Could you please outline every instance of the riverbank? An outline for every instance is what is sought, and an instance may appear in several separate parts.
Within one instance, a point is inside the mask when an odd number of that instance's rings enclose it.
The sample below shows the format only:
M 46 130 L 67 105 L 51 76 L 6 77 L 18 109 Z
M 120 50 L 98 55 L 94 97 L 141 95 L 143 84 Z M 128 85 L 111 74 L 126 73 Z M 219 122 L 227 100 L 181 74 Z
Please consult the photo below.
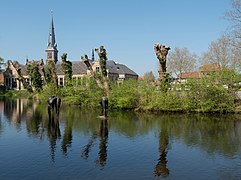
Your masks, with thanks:
M 144 113 L 153 113 L 157 114 L 162 113 L 171 113 L 171 114 L 175 113 L 182 114 L 196 113 L 221 114 L 232 113 L 241 114 L 241 100 L 236 100 L 231 103 L 232 107 L 229 107 L 223 103 L 222 109 L 218 108 L 216 109 L 197 109 L 193 108 L 189 105 L 187 106 L 191 99 L 187 100 L 183 95 L 178 97 L 174 97 L 174 94 L 161 94 L 161 92 L 155 92 L 161 97 L 156 96 L 154 97 L 149 94 L 148 102 L 143 103 L 143 97 L 145 100 L 145 96 L 142 97 L 138 96 L 125 96 L 124 100 L 122 96 L 116 97 L 111 96 L 109 100 L 109 109 L 117 110 L 134 111 Z M 32 99 L 39 102 L 46 102 L 46 99 L 42 95 L 34 93 L 30 93 L 24 90 L 19 91 L 10 90 L 4 92 L 6 93 L 1 92 L 0 97 L 4 98 L 15 99 Z M 78 101 L 72 97 L 69 100 L 69 96 L 64 96 L 66 97 L 62 97 L 62 106 L 74 106 L 86 108 L 99 108 L 99 101 L 98 96 L 95 100 L 95 102 L 92 102 L 88 105 L 77 103 Z M 87 103 L 91 101 L 91 98 L 85 97 L 87 98 L 81 101 L 85 101 Z M 129 98 L 135 98 L 138 97 L 139 99 L 132 100 Z M 217 107 L 221 107 L 219 104 Z M 136 103 L 133 102 L 136 101 Z M 135 104 L 135 106 L 132 105 Z

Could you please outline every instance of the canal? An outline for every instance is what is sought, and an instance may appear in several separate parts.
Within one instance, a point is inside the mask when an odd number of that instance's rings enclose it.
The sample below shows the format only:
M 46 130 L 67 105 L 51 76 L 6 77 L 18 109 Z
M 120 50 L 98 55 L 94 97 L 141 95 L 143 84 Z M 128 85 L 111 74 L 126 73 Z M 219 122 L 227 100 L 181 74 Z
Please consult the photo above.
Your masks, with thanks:
M 100 110 L 96 109 L 88 109 L 76 107 L 61 107 L 60 113 L 49 116 L 46 104 L 38 104 L 28 100 L 19 99 L 17 100 L 0 100 L 0 179 L 122 179 L 197 179 L 241 179 L 241 115 L 229 114 L 230 115 L 208 114 L 204 115 L 198 114 L 146 114 L 129 111 L 110 111 L 108 120 L 99 119 Z

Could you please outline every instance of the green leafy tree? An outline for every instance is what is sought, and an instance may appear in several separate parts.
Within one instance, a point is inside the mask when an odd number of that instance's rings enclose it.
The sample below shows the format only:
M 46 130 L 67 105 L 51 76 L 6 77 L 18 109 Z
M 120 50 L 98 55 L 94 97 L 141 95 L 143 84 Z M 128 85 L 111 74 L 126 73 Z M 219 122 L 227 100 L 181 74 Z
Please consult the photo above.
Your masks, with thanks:
M 113 85 L 112 88 L 110 99 L 110 106 L 114 108 L 126 109 L 130 109 L 137 108 L 139 99 L 138 86 L 138 82 L 130 79 L 125 81 L 121 84 L 117 85 L 118 84 Z
M 43 82 L 42 78 L 41 77 L 41 73 L 38 71 L 40 71 L 39 69 L 39 65 L 36 63 L 34 62 L 30 64 L 27 67 L 28 73 L 31 79 L 32 85 L 35 90 L 38 91 L 42 90 Z
M 44 69 L 43 67 L 44 78 L 46 82 L 47 85 L 51 84 L 55 84 L 53 85 L 58 86 L 57 79 L 57 74 L 55 65 L 54 61 L 49 61 L 46 67 Z
M 72 62 L 68 61 L 67 58 L 67 53 L 63 53 L 62 57 L 61 55 L 62 61 L 61 66 L 64 73 L 66 85 L 70 85 L 70 81 L 71 83 L 73 73 L 72 72 Z

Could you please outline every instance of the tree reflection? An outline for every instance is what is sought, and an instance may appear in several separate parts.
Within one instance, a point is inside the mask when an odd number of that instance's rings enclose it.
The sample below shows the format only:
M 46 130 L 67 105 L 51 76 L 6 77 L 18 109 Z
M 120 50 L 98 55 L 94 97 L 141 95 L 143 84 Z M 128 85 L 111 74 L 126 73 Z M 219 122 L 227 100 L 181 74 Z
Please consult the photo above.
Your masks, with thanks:
M 106 164 L 107 156 L 107 148 L 108 132 L 108 120 L 106 119 L 102 119 L 100 124 L 99 135 L 100 139 L 99 148 L 99 157 L 97 161 L 96 162 L 102 166 L 104 166 Z
M 169 142 L 169 138 L 168 134 L 167 129 L 164 125 L 163 127 L 162 125 L 161 130 L 159 137 L 159 148 L 160 156 L 157 165 L 155 167 L 154 172 L 154 176 L 158 176 L 167 177 L 169 176 L 169 169 L 167 167 L 167 154 L 168 150 L 167 150 Z
M 72 141 L 72 132 L 73 120 L 68 120 L 66 123 L 66 125 L 62 141 L 62 146 L 61 144 L 62 151 L 64 155 L 67 155 L 68 147 L 71 147 Z
M 89 155 L 90 152 L 94 142 L 97 139 L 98 135 L 100 140 L 99 145 L 99 156 L 97 160 L 96 159 L 96 163 L 100 165 L 101 167 L 105 166 L 107 158 L 107 152 L 108 134 L 109 131 L 108 126 L 108 119 L 101 119 L 98 131 L 94 131 L 89 140 L 86 146 L 85 145 L 82 151 L 81 156 L 84 159 L 88 159 Z

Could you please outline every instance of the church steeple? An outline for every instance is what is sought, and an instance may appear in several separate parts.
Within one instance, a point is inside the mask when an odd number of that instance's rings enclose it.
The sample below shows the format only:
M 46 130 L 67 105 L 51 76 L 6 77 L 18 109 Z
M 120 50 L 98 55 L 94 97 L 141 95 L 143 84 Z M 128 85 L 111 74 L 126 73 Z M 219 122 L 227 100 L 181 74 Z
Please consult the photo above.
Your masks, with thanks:
M 57 44 L 55 40 L 54 24 L 53 19 L 53 15 L 51 15 L 51 21 L 50 25 L 49 36 L 48 43 L 46 51 L 46 62 L 50 61 L 50 60 L 55 62 L 56 64 L 58 60 L 58 55 Z
M 91 61 L 94 62 L 95 59 L 94 54 L 94 49 L 92 49 L 92 57 Z

